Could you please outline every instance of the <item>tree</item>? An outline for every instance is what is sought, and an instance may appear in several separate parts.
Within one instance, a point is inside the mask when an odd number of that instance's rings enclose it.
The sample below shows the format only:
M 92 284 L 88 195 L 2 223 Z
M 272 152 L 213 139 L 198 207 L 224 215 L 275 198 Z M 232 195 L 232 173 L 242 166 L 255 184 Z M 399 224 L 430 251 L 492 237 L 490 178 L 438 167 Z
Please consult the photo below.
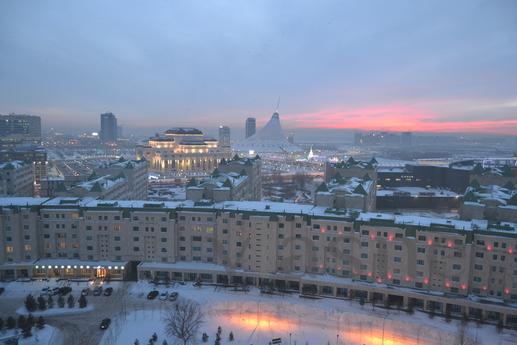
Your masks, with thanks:
M 69 308 L 73 308 L 75 304 L 75 300 L 73 296 L 71 295 L 73 294 L 70 294 L 67 300 L 67 303 Z
M 63 296 L 61 294 L 58 298 L 57 303 L 59 308 L 64 308 L 65 304 L 65 301 Z
M 41 310 L 46 310 L 47 306 L 47 302 L 43 296 L 39 296 L 37 300 L 38 305 L 38 309 Z
M 22 334 L 24 338 L 28 338 L 28 337 L 32 336 L 32 326 L 27 322 L 23 325 L 22 330 Z
M 185 345 L 195 342 L 195 337 L 200 326 L 203 322 L 203 314 L 200 305 L 193 301 L 188 300 L 184 301 L 180 301 L 176 306 L 178 307 L 174 310 L 171 310 L 165 319 L 166 323 L 166 331 L 167 335 L 174 337 L 181 341 Z
M 45 322 L 43 317 L 41 316 L 40 315 L 37 321 L 36 327 L 39 329 L 43 329 L 45 325 Z
M 14 329 L 16 326 L 16 320 L 11 316 L 9 316 L 6 321 L 6 325 L 7 329 Z
M 168 342 L 165 340 L 163 340 L 162 345 L 168 345 Z
M 229 335 L 229 341 L 234 341 L 234 335 L 232 331 L 231 331 Z
M 135 339 L 134 344 L 135 345 L 139 345 L 140 343 L 138 339 Z
M 410 315 L 414 313 L 414 301 L 411 297 L 408 302 L 407 311 Z
M 35 324 L 36 323 L 33 315 L 31 314 L 30 313 L 27 319 L 27 324 L 28 324 L 31 329 Z
M 25 306 L 27 310 L 27 311 L 32 312 L 36 311 L 38 307 L 38 305 L 36 301 L 32 295 L 30 294 L 26 296 L 25 302 Z
M 452 311 L 451 313 L 451 308 L 449 304 L 447 304 L 445 310 L 445 319 L 447 323 L 450 323 L 452 320 L 451 315 Z
M 49 295 L 47 300 L 47 304 L 48 308 L 53 308 L 54 306 L 54 301 L 52 297 L 52 296 Z
M 2 331 L 4 326 L 4 322 L 3 318 L 0 318 L 0 331 Z
M 25 324 L 27 323 L 26 320 L 25 316 L 24 315 L 20 315 L 17 321 L 17 327 L 21 329 L 22 329 Z
M 79 308 L 85 308 L 87 305 L 87 300 L 85 296 L 83 295 L 81 295 L 79 299 Z

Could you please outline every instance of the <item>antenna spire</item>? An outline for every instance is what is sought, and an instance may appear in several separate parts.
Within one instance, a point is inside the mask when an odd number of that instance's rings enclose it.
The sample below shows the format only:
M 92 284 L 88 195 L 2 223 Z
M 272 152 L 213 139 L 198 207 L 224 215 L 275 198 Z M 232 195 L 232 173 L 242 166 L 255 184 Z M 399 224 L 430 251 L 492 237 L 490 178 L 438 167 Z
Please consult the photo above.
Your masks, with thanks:
M 279 107 L 280 103 L 280 95 L 278 98 L 275 112 L 278 112 Z

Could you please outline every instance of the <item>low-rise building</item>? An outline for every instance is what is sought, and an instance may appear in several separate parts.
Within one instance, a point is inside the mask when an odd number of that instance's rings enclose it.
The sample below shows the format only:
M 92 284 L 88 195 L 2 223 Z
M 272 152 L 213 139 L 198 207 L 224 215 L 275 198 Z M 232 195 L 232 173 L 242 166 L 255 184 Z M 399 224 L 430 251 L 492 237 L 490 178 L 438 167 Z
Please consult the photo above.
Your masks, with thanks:
M 362 179 L 355 177 L 343 178 L 337 173 L 335 178 L 327 183 L 324 182 L 317 187 L 315 194 L 315 205 L 338 209 L 356 209 L 366 211 L 371 211 L 376 209 L 376 190 L 374 182 L 370 179 Z
M 447 211 L 458 210 L 460 205 L 460 195 L 448 189 L 425 187 L 386 187 L 377 190 L 376 205 L 378 210 L 406 210 L 410 209 L 425 210 L 434 210 Z
M 325 167 L 325 181 L 328 182 L 335 178 L 336 174 L 338 174 L 343 178 L 357 177 L 358 178 L 366 178 L 367 174 L 369 179 L 373 180 L 376 185 L 377 178 L 377 168 L 378 164 L 377 160 L 373 157 L 369 162 L 356 160 L 351 156 L 347 161 L 343 161 L 335 163 L 326 162 Z
M 192 179 L 187 186 L 186 190 L 187 194 L 187 199 L 197 201 L 203 199 L 215 201 L 242 200 L 260 200 L 262 196 L 262 179 L 261 168 L 262 164 L 259 156 L 252 158 L 242 158 L 236 155 L 233 158 L 228 160 L 224 159 L 219 163 L 218 168 L 214 170 L 210 176 L 199 181 Z
M 504 186 L 510 183 L 517 186 L 517 166 L 511 166 L 507 164 L 500 166 L 489 167 L 485 167 L 480 163 L 476 163 L 470 173 L 470 182 L 476 181 L 482 185 L 495 185 Z
M 0 196 L 33 196 L 34 183 L 33 176 L 33 165 L 31 164 L 20 161 L 14 161 L 6 163 L 0 163 Z
M 186 196 L 187 200 L 199 201 L 200 200 L 210 200 L 218 202 L 232 200 L 249 200 L 248 195 L 250 179 L 248 177 L 245 173 L 241 174 L 232 172 L 228 173 L 220 173 L 216 168 L 210 177 L 202 179 L 199 183 L 194 178 L 189 182 L 186 188 Z
M 54 192 L 55 196 L 66 197 L 76 197 L 80 198 L 85 197 L 89 197 L 99 199 L 110 199 L 114 200 L 121 199 L 127 199 L 131 194 L 128 181 L 123 174 L 116 176 L 106 175 L 98 177 L 94 175 L 87 181 L 82 182 L 75 184 L 68 188 L 63 185 L 59 185 Z
M 143 200 L 147 199 L 148 193 L 148 163 L 145 159 L 135 160 L 127 160 L 121 157 L 117 162 L 106 162 L 94 169 L 95 174 L 99 176 L 105 175 L 118 176 L 123 175 L 127 181 L 128 187 L 128 195 L 123 199 L 136 200 Z
M 45 148 L 33 145 L 23 146 L 0 150 L 0 163 L 5 163 L 13 161 L 21 161 L 25 163 L 33 165 L 33 175 L 34 191 L 36 196 L 39 196 L 39 191 L 41 180 L 47 176 L 47 167 L 48 163 L 47 158 L 47 152 Z
M 460 211 L 460 215 L 462 219 L 471 219 L 476 218 L 480 219 L 503 220 L 517 222 L 517 190 L 513 184 L 509 182 L 503 187 L 496 185 L 481 185 L 474 179 L 470 186 L 466 189 Z

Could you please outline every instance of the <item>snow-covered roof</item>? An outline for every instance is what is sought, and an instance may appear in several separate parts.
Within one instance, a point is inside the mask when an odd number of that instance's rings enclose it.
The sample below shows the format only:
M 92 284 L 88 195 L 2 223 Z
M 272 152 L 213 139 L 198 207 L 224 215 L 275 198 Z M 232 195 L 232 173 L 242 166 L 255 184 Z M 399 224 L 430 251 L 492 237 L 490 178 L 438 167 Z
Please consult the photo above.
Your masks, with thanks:
M 18 169 L 22 168 L 27 165 L 27 164 L 21 161 L 15 160 L 13 161 L 12 161 L 4 163 L 0 163 L 0 169 L 5 170 L 11 170 Z
M 106 175 L 89 181 L 82 182 L 74 186 L 80 188 L 84 189 L 88 191 L 97 191 L 99 192 L 103 190 L 107 190 L 112 188 L 119 184 L 123 183 L 127 180 L 123 177 L 113 177 L 110 175 Z
M 284 214 L 314 216 L 333 220 L 340 219 L 344 221 L 350 221 L 354 219 L 361 222 L 385 221 L 396 226 L 439 227 L 443 227 L 455 230 L 471 231 L 475 230 L 480 231 L 486 230 L 517 234 L 517 224 L 508 222 L 490 223 L 486 220 L 480 220 L 476 219 L 468 221 L 439 217 L 423 216 L 382 212 L 360 212 L 353 210 L 333 210 L 325 207 L 290 203 L 258 201 L 228 201 L 216 203 L 207 202 L 203 203 L 188 201 L 175 202 L 171 201 L 157 202 L 142 200 L 98 200 L 91 198 L 55 198 L 50 200 L 42 198 L 0 198 L 0 206 L 27 206 L 40 205 L 44 208 L 53 207 L 74 206 L 80 208 L 98 208 L 106 207 L 111 208 L 156 209 L 186 211 L 195 210 L 218 210 L 234 212 L 252 212 L 265 215 L 276 214 L 282 215 Z
M 0 198 L 0 206 L 4 207 L 9 206 L 35 206 L 44 204 L 45 202 L 49 200 L 48 198 L 44 198 L 24 197 L 2 197 L 4 198 Z
M 387 187 L 389 188 L 379 189 L 376 194 L 378 197 L 391 196 L 401 196 L 424 197 L 448 197 L 450 198 L 455 197 L 459 197 L 460 196 L 456 193 L 446 189 L 436 188 L 410 187 Z
M 333 179 L 327 183 L 324 183 L 318 187 L 316 193 L 320 194 L 327 193 L 331 194 L 340 192 L 349 195 L 365 195 L 372 188 L 373 182 L 372 180 L 368 180 L 355 177 L 345 178 L 338 177 Z
M 488 220 L 478 220 L 476 219 L 468 221 L 435 217 L 429 217 L 410 215 L 401 215 L 389 213 L 363 212 L 359 214 L 357 220 L 359 221 L 370 222 L 376 220 L 380 220 L 391 221 L 395 224 L 402 225 L 413 225 L 422 227 L 443 226 L 458 230 L 480 230 L 487 229 L 488 224 Z
M 465 202 L 473 202 L 483 204 L 487 202 L 491 202 L 496 203 L 500 206 L 517 206 L 517 189 L 510 182 L 507 187 L 503 187 L 496 185 L 480 185 L 475 181 L 473 181 L 470 186 L 468 186 L 465 192 L 464 197 Z
M 218 189 L 228 189 L 238 186 L 247 180 L 248 176 L 244 174 L 234 173 L 236 172 L 222 173 L 215 170 L 212 175 L 198 182 L 191 182 L 197 185 L 191 185 L 186 188 L 188 189 L 203 188 L 207 186 L 212 185 Z

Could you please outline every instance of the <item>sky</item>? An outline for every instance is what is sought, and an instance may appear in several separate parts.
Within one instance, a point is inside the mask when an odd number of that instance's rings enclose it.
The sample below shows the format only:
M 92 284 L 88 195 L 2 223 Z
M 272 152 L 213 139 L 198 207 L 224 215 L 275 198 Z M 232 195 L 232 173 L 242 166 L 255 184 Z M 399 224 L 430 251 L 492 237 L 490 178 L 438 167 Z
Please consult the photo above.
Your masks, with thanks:
M 99 114 L 108 111 L 115 113 L 125 130 L 152 130 L 180 126 L 218 127 L 221 123 L 240 130 L 247 116 L 255 116 L 260 126 L 268 120 L 280 99 L 279 111 L 285 128 L 406 131 L 448 133 L 461 132 L 517 135 L 517 0 L 356 1 L 305 0 L 221 1 L 200 0 L 137 1 L 127 0 L 51 1 L 1 0 L 0 5 L 0 113 L 28 113 L 42 116 L 44 128 L 98 130 Z

